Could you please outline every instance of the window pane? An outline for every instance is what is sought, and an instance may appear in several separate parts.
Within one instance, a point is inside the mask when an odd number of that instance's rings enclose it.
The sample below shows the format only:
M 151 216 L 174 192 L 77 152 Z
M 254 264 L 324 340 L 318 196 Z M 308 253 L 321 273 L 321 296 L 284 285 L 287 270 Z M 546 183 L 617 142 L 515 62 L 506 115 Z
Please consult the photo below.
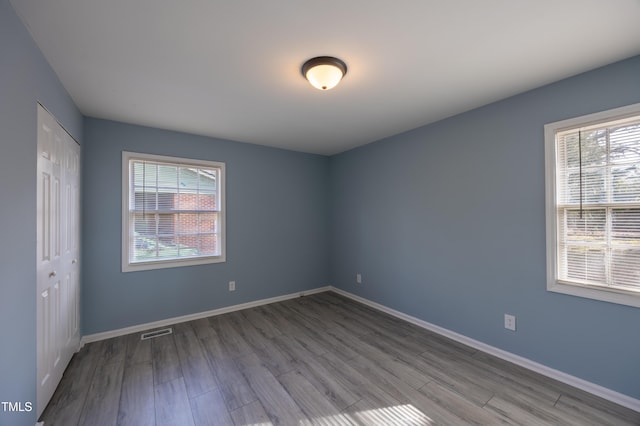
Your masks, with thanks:
M 610 133 L 610 158 L 612 163 L 640 163 L 640 123 L 611 128 Z
M 199 252 L 198 247 L 199 249 L 199 239 L 198 235 L 177 235 L 176 240 L 180 246 L 181 251 L 181 255 L 185 256 L 186 255 L 197 255 Z
M 618 243 L 632 244 L 640 247 L 640 208 L 631 208 L 627 209 L 612 209 L 612 233 L 611 238 L 613 243 L 620 242 Z
M 199 187 L 201 191 L 215 192 L 216 188 L 217 174 L 215 170 L 211 169 L 200 169 L 199 182 Z
M 158 202 L 158 195 L 154 192 L 142 192 L 142 189 L 140 192 L 136 192 L 134 196 L 134 209 L 141 211 L 143 210 L 148 211 L 152 211 L 156 210 Z
M 198 210 L 198 196 L 197 192 L 193 192 L 189 193 L 180 192 L 179 194 L 176 194 L 176 199 L 178 200 L 176 204 L 176 209 L 183 210 Z
M 198 170 L 193 168 L 184 167 L 180 167 L 179 172 L 179 184 L 177 187 L 181 192 L 184 191 L 192 193 L 196 193 L 199 187 L 199 183 Z
M 198 234 L 200 231 L 198 217 L 197 213 L 182 213 L 177 216 L 177 220 L 179 225 L 179 232 L 181 235 L 188 234 Z M 194 247 L 197 247 L 197 244 L 193 244 Z
M 199 221 L 200 231 L 203 233 L 215 233 L 219 232 L 217 224 L 218 214 L 216 213 L 199 213 Z
M 134 214 L 133 223 L 133 230 L 135 234 L 143 235 L 143 236 L 156 234 L 156 222 L 154 214 L 146 214 L 139 213 Z
M 640 202 L 640 164 L 631 164 L 627 166 L 617 167 L 612 167 L 611 173 L 612 185 L 612 202 Z
M 147 186 L 152 187 L 156 187 L 156 181 L 157 165 L 139 161 L 135 161 L 133 164 L 133 174 L 134 186 L 139 187 Z
M 171 192 L 175 192 L 178 184 L 178 171 L 177 167 L 168 165 L 158 165 L 158 189 L 162 188 Z
M 611 269 L 612 281 L 613 286 L 628 288 L 632 290 L 640 291 L 640 249 L 614 250 L 612 252 L 612 265 Z
M 581 195 L 583 204 L 592 203 L 600 203 L 607 202 L 605 186 L 605 168 L 582 169 L 582 182 L 580 172 L 577 170 L 569 173 L 567 179 L 567 193 L 564 195 L 568 198 L 562 201 L 569 204 L 580 204 Z
M 158 235 L 163 236 L 173 235 L 175 233 L 174 228 L 175 215 L 171 214 L 157 214 L 158 222 Z
M 158 251 L 157 258 L 173 258 L 178 257 L 179 253 L 179 247 L 176 243 L 173 236 L 167 236 L 163 237 L 158 237 Z
M 201 210 L 216 211 L 218 206 L 217 205 L 217 197 L 215 192 L 201 192 L 199 195 L 199 209 Z
M 594 284 L 602 284 L 606 282 L 605 271 L 605 249 L 600 249 L 576 246 L 567 247 L 567 279 L 574 280 Z
M 133 208 L 136 210 L 141 210 L 145 209 L 145 201 L 146 199 L 143 192 L 141 191 L 136 191 L 134 195 L 134 201 Z
M 163 192 L 159 192 L 154 198 L 157 199 L 157 209 L 161 211 L 165 211 L 169 210 L 170 211 L 174 209 L 175 194 Z M 152 208 L 154 205 L 148 205 L 147 208 Z
M 200 243 L 201 244 L 200 249 L 202 254 L 209 255 L 219 255 L 218 245 L 217 240 L 217 235 L 211 234 L 209 235 L 202 235 Z
M 136 261 L 152 259 L 156 257 L 157 243 L 157 238 L 153 236 L 148 236 L 136 235 L 134 238 L 134 245 L 133 256 L 132 261 Z
M 606 209 L 590 210 L 583 210 L 580 218 L 580 209 L 573 209 L 571 210 L 566 210 L 566 230 L 565 230 L 567 242 L 605 243 L 606 214 Z
M 564 136 L 564 144 L 565 148 L 564 153 L 567 168 L 578 168 L 582 159 L 582 167 L 596 165 L 604 165 L 606 161 L 606 133 L 605 129 L 596 129 L 598 130 L 585 131 L 581 132 L 575 131 Z

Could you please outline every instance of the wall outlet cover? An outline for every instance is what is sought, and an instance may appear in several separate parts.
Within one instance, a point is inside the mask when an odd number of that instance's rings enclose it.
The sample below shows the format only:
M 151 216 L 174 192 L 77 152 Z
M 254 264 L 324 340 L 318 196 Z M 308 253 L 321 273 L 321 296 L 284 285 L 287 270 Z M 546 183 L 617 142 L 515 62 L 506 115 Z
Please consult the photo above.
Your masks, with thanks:
M 506 314 L 504 316 L 504 327 L 509 330 L 516 331 L 516 318 L 514 315 Z

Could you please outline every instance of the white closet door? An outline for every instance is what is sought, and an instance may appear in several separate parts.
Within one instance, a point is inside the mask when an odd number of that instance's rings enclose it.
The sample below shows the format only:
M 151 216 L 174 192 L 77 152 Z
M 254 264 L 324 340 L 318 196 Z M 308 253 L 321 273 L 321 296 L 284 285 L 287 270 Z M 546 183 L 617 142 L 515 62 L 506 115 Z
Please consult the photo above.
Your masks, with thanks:
M 37 368 L 38 387 L 37 392 L 37 411 L 39 416 L 46 406 L 57 386 L 67 365 L 79 345 L 79 245 L 80 237 L 79 170 L 80 147 L 44 108 L 38 105 L 37 164 Z

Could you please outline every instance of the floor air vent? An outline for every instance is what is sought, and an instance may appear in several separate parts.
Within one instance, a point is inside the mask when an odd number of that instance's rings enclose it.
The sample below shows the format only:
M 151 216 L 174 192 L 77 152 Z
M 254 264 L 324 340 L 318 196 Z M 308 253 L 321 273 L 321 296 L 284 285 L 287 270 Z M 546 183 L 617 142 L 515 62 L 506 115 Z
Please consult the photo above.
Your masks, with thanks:
M 172 329 L 170 328 L 166 328 L 164 329 L 156 330 L 144 333 L 141 334 L 141 340 L 145 340 L 170 334 L 172 334 Z

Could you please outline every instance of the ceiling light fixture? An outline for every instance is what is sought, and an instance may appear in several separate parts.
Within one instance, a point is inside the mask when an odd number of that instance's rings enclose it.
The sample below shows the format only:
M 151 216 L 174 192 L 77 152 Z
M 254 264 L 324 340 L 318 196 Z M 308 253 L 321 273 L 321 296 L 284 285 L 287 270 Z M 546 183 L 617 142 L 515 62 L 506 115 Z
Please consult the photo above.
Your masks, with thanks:
M 329 90 L 336 86 L 347 73 L 347 66 L 343 61 L 334 57 L 324 56 L 308 59 L 302 66 L 301 70 L 304 77 L 315 87 L 320 90 Z

